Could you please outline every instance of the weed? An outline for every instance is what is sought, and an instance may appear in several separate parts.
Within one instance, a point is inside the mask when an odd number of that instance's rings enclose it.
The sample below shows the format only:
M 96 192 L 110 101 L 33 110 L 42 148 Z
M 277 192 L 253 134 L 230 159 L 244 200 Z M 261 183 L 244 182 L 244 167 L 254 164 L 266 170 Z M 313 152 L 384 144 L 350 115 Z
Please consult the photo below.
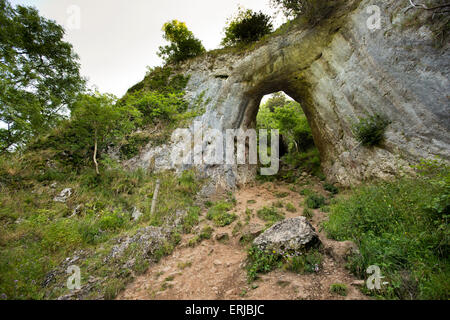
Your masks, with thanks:
M 375 146 L 381 143 L 384 137 L 384 133 L 391 122 L 390 122 L 386 116 L 378 114 L 364 118 L 359 118 L 359 122 L 352 124 L 352 129 L 353 133 L 358 141 L 363 145 L 368 147 Z
M 297 210 L 295 206 L 291 203 L 287 203 L 286 206 L 286 210 L 289 212 L 293 213 L 297 212 Z
M 339 283 L 335 283 L 330 286 L 330 293 L 337 294 L 343 296 L 347 296 L 348 292 L 348 289 L 346 285 L 344 284 Z
M 283 220 L 284 217 L 276 210 L 276 208 L 271 207 L 273 208 L 264 207 L 264 208 L 257 211 L 257 216 L 261 219 L 265 221 L 273 224 L 274 223 Z
M 217 227 L 223 227 L 228 225 L 235 221 L 237 218 L 236 214 L 232 214 L 228 212 L 233 206 L 233 205 L 227 202 L 221 202 L 217 203 L 209 209 L 207 216 L 207 220 L 212 220 Z
M 329 183 L 325 183 L 324 185 L 324 189 L 334 195 L 338 194 L 339 193 L 339 189 L 334 185 Z
M 306 208 L 305 208 L 303 212 L 303 216 L 307 218 L 308 219 L 312 219 L 314 216 L 314 211 L 310 210 L 312 209 Z
M 307 208 L 313 209 L 317 209 L 324 205 L 325 203 L 325 198 L 322 196 L 317 194 L 313 194 L 309 196 L 308 196 L 306 200 L 305 201 Z

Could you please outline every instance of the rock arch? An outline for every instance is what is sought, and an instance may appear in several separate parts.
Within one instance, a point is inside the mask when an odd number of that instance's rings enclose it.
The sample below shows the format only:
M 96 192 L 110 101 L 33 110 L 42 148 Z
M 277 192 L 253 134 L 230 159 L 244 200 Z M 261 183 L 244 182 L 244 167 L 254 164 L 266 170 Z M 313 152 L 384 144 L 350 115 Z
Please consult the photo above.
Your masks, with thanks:
M 369 17 L 365 9 L 373 3 L 369 1 L 343 1 L 332 17 L 312 28 L 294 24 L 285 32 L 261 41 L 252 48 L 244 51 L 221 50 L 209 53 L 178 66 L 177 71 L 191 76 L 186 89 L 188 99 L 193 100 L 203 93 L 209 102 L 205 114 L 197 118 L 204 128 L 227 129 L 252 127 L 263 95 L 282 90 L 301 104 L 311 126 L 315 143 L 321 153 L 323 169 L 329 180 L 345 185 L 356 183 L 366 179 L 392 177 L 419 159 L 437 156 L 450 160 L 450 134 L 449 82 L 450 56 L 447 43 L 443 48 L 435 48 L 432 32 L 426 25 L 399 31 L 406 17 L 403 12 L 404 6 L 401 1 L 388 0 L 379 5 L 383 13 L 382 30 L 370 31 L 365 23 Z M 382 147 L 369 149 L 360 146 L 353 136 L 350 123 L 360 116 L 376 112 L 385 114 L 393 121 L 386 134 L 386 141 Z M 248 180 L 248 170 L 235 167 L 204 167 L 201 171 L 212 177 L 220 184 L 232 186 Z M 131 161 L 131 165 L 147 167 L 150 158 L 154 159 L 157 169 L 171 169 L 167 155 L 168 146 L 159 149 L 149 148 L 137 158 Z

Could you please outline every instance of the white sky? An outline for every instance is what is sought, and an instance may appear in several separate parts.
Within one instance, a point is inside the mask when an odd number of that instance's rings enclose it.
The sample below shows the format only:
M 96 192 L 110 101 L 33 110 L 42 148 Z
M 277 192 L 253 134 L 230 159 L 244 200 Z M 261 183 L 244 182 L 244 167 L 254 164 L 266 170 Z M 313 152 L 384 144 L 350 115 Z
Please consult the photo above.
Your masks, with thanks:
M 54 20 L 66 27 L 66 40 L 73 44 L 75 50 L 80 57 L 82 75 L 88 78 L 90 86 L 94 85 L 102 92 L 112 93 L 120 97 L 132 86 L 144 78 L 147 66 L 161 66 L 162 62 L 156 54 L 160 45 L 164 45 L 161 28 L 164 23 L 170 20 L 175 19 L 185 22 L 190 30 L 200 39 L 207 50 L 218 48 L 223 35 L 223 29 L 227 20 L 237 9 L 239 5 L 257 11 L 261 10 L 266 13 L 273 14 L 273 10 L 269 6 L 269 0 L 87 0 L 10 0 L 13 5 L 19 4 L 33 6 L 39 10 L 41 15 Z M 75 5 L 80 9 L 80 29 L 68 28 L 71 22 L 76 21 L 74 14 L 69 9 Z M 278 27 L 281 23 L 283 18 L 279 16 L 274 27 Z

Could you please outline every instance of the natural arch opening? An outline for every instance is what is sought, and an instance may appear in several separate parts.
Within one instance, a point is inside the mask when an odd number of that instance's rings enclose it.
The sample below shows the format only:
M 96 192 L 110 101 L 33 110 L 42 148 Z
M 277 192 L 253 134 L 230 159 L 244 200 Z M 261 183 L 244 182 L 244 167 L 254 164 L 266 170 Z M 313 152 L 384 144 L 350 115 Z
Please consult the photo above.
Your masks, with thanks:
M 255 118 L 254 125 L 259 133 L 260 128 L 268 130 L 270 136 L 270 129 L 278 129 L 280 133 L 280 159 L 281 166 L 279 176 L 289 180 L 295 180 L 296 174 L 304 172 L 323 178 L 324 176 L 321 170 L 320 156 L 319 151 L 314 142 L 312 131 L 306 115 L 303 110 L 301 105 L 283 91 L 279 91 L 264 96 L 261 100 Z

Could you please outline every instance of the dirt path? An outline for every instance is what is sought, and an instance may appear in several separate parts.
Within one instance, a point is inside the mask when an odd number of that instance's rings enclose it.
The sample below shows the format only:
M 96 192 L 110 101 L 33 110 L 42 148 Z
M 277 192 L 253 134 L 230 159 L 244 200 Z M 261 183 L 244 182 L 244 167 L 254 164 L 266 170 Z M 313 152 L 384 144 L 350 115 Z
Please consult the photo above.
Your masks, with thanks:
M 188 242 L 192 235 L 184 236 L 182 242 L 170 256 L 164 258 L 132 283 L 120 295 L 116 299 L 175 300 L 210 300 L 223 299 L 227 300 L 246 299 L 252 300 L 335 299 L 367 299 L 353 283 L 356 279 L 343 267 L 343 263 L 328 254 L 324 254 L 323 266 L 316 274 L 301 275 L 286 271 L 279 270 L 263 275 L 251 285 L 247 283 L 246 271 L 244 268 L 247 255 L 245 246 L 240 243 L 241 233 L 236 225 L 240 220 L 245 230 L 246 208 L 253 210 L 248 226 L 264 226 L 265 223 L 256 216 L 255 212 L 265 206 L 270 206 L 275 202 L 292 203 L 298 211 L 289 213 L 286 209 L 279 209 L 285 212 L 286 219 L 302 215 L 304 198 L 291 185 L 276 183 L 257 184 L 241 189 L 235 193 L 237 204 L 233 211 L 240 217 L 232 225 L 222 228 L 216 228 L 211 239 L 206 240 L 194 247 L 189 247 Z M 345 283 L 348 288 L 348 295 L 344 297 L 328 292 L 332 283 Z M 325 248 L 338 250 L 343 244 L 327 239 L 324 233 L 319 233 Z M 318 232 L 320 222 L 327 217 L 325 213 L 316 210 L 311 222 Z M 325 193 L 317 181 L 307 187 L 318 192 Z M 198 230 L 210 224 L 204 211 Z M 219 241 L 216 237 L 225 233 L 229 235 L 229 241 Z M 280 198 L 280 193 L 287 193 L 286 197 Z

